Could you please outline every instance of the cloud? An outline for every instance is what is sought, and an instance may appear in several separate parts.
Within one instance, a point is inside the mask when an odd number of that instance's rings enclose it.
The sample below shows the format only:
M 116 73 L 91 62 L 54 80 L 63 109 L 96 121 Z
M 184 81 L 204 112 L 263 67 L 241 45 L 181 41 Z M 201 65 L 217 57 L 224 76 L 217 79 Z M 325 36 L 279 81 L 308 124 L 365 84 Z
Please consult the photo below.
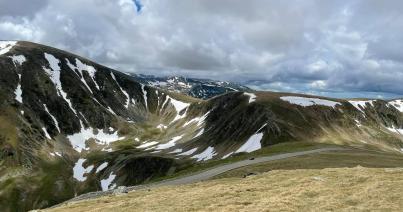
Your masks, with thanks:
M 255 88 L 282 91 L 323 94 L 336 96 L 362 93 L 366 93 L 370 96 L 394 96 L 403 95 L 403 57 L 401 53 L 403 46 L 403 17 L 400 13 L 403 9 L 403 2 L 395 1 L 362 0 L 352 1 L 332 1 L 310 0 L 270 1 L 250 0 L 246 5 L 244 0 L 223 0 L 217 1 L 195 0 L 124 0 L 110 1 L 104 0 L 34 1 L 25 4 L 21 0 L 11 1 L 0 1 L 0 38 L 32 40 L 72 51 L 122 71 L 152 74 L 179 74 L 188 76 L 229 80 L 245 83 Z

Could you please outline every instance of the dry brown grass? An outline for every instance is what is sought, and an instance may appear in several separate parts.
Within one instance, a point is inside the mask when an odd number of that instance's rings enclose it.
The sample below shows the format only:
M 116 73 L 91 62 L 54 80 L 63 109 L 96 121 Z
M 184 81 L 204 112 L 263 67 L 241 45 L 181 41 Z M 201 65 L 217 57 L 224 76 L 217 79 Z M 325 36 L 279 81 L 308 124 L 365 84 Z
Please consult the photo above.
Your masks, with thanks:
M 330 168 L 312 170 L 308 169 L 294 170 L 277 170 L 242 179 L 236 178 L 230 178 L 210 181 L 187 185 L 162 187 L 149 191 L 145 190 L 133 192 L 123 196 L 110 196 L 88 201 L 72 203 L 49 211 L 147 211 L 335 211 L 374 211 L 401 211 L 403 207 L 403 197 L 401 193 L 403 189 L 403 168 L 370 168 L 356 167 L 354 168 Z

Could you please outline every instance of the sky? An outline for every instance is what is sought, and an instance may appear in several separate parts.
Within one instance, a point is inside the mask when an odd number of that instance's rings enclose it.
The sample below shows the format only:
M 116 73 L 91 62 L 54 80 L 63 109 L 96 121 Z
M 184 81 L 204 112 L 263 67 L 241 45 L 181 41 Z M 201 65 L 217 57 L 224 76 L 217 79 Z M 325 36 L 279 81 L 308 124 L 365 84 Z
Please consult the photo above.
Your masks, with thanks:
M 49 45 L 76 53 L 100 63 L 124 72 L 160 75 L 177 75 L 239 82 L 258 90 L 266 90 L 305 93 L 337 97 L 362 97 L 391 98 L 403 96 L 403 1 L 395 0 L 289 0 L 285 1 L 267 0 L 98 0 L 0 0 L 0 40 L 25 40 Z

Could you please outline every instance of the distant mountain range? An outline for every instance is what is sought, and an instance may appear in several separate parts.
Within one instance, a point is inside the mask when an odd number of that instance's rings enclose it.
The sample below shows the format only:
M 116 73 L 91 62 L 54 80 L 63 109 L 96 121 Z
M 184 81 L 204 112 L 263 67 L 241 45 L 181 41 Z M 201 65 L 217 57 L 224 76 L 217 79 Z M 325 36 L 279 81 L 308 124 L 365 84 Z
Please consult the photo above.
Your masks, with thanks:
M 140 82 L 149 86 L 166 90 L 173 92 L 185 94 L 197 98 L 204 99 L 208 99 L 215 96 L 230 92 L 238 91 L 247 92 L 253 92 L 253 90 L 245 86 L 235 83 L 223 81 L 217 81 L 208 79 L 188 78 L 180 76 L 161 77 L 157 77 L 152 75 L 144 75 L 142 74 L 138 75 L 129 73 L 129 75 L 133 76 L 136 81 Z
M 334 143 L 393 152 L 400 155 L 403 151 L 403 101 L 399 99 L 389 101 L 373 99 L 338 99 L 298 94 L 252 91 L 246 87 L 225 82 L 174 77 L 163 78 L 139 75 L 128 75 L 93 62 L 85 58 L 54 48 L 29 42 L 0 41 L 0 207 L 2 211 L 20 211 L 51 206 L 85 192 L 110 189 L 122 185 L 134 185 L 176 172 L 200 162 L 211 160 L 219 160 L 238 154 L 246 154 L 277 143 L 299 141 Z

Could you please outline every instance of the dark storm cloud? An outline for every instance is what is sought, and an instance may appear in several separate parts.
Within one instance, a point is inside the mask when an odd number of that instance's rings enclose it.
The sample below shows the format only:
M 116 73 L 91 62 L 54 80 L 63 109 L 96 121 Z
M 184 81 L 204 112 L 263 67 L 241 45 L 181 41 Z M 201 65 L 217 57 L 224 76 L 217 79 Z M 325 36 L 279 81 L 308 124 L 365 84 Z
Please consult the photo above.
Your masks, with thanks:
M 40 10 L 45 6 L 47 5 L 48 1 L 46 0 L 0 0 L 0 16 L 31 16 L 38 12 Z
M 283 91 L 291 91 L 330 95 L 355 94 L 367 91 L 369 95 L 403 95 L 403 57 L 401 53 L 403 46 L 403 14 L 403 2 L 395 0 L 385 1 L 372 0 L 342 1 L 302 0 L 279 1 L 243 0 L 145 0 L 141 1 L 127 0 L 110 1 L 106 0 L 94 0 L 4 1 L 0 0 L 0 39 L 23 39 L 44 43 L 75 52 L 123 71 L 153 74 L 174 74 L 245 82 L 256 88 Z

